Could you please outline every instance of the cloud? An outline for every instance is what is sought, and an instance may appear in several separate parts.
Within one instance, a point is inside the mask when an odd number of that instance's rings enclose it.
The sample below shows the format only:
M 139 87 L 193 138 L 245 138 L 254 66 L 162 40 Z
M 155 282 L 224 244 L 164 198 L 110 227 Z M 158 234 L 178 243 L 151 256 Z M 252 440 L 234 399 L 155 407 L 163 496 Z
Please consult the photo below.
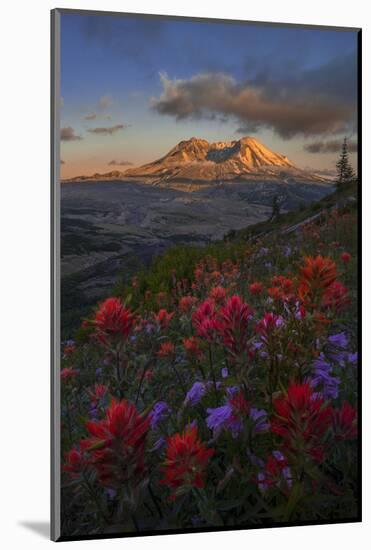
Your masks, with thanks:
M 111 96 L 109 95 L 104 95 L 99 99 L 98 103 L 98 107 L 102 110 L 106 109 L 112 105 L 113 104 L 113 100 Z
M 113 166 L 129 166 L 133 165 L 133 163 L 129 161 L 124 160 L 120 161 L 112 160 L 108 163 L 108 165 Z
M 95 134 L 106 135 L 112 135 L 115 133 L 128 127 L 128 125 L 120 124 L 119 124 L 109 127 L 99 127 L 93 128 L 88 130 L 88 132 Z
M 261 129 L 271 129 L 283 138 L 288 139 L 298 135 L 311 136 L 344 132 L 354 123 L 355 103 L 328 91 L 324 85 L 314 86 L 310 84 L 308 89 L 303 83 L 307 80 L 303 76 L 290 86 L 290 82 L 271 82 L 261 75 L 253 80 L 240 82 L 231 76 L 224 73 L 199 73 L 187 79 L 171 79 L 165 74 L 159 74 L 163 90 L 159 98 L 151 98 L 151 107 L 160 114 L 174 116 L 177 120 L 194 119 L 232 119 L 238 124 L 240 132 L 255 132 Z M 311 76 L 319 81 L 323 73 Z
M 82 137 L 75 134 L 75 130 L 71 127 L 65 127 L 60 129 L 60 137 L 61 141 L 75 141 L 80 140 L 83 138 Z
M 89 114 L 91 115 L 87 115 L 83 117 L 83 119 L 88 121 L 91 120 L 95 120 L 97 118 L 97 114 Z
M 314 142 L 304 145 L 304 151 L 311 153 L 340 153 L 343 144 L 343 140 L 337 140 L 323 141 L 319 140 Z M 348 141 L 347 144 L 348 152 L 352 153 L 357 152 L 358 148 L 357 146 L 357 142 L 353 141 Z

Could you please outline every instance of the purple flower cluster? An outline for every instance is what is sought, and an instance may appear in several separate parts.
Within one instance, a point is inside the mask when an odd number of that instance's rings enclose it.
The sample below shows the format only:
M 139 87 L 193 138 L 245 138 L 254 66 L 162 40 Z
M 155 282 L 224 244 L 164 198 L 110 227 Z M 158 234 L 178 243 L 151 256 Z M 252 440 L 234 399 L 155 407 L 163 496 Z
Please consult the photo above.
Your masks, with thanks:
M 332 366 L 326 359 L 322 352 L 319 357 L 314 361 L 313 365 L 314 371 L 314 375 L 310 381 L 310 385 L 314 388 L 321 386 L 321 393 L 325 399 L 330 398 L 336 399 L 338 395 L 338 387 L 340 383 L 340 379 L 332 374 Z
M 205 394 L 207 390 L 205 383 L 199 382 L 195 382 L 189 391 L 187 392 L 185 400 L 185 404 L 187 405 L 194 406 L 200 402 L 202 398 Z
M 242 419 L 235 415 L 233 408 L 230 402 L 228 402 L 224 405 L 216 408 L 208 408 L 207 410 L 208 416 L 206 420 L 206 424 L 213 432 L 213 437 L 218 437 L 223 429 L 229 430 L 235 439 L 240 434 L 243 429 L 243 424 Z M 249 414 L 249 417 L 253 424 L 253 433 L 259 433 L 268 429 L 269 425 L 267 419 L 267 412 L 264 410 L 251 407 Z M 230 393 L 230 397 L 232 397 L 234 393 Z
M 158 401 L 154 406 L 150 414 L 150 418 L 151 428 L 155 430 L 156 429 L 157 429 L 160 423 L 171 413 L 171 409 L 167 404 L 167 403 L 163 401 Z

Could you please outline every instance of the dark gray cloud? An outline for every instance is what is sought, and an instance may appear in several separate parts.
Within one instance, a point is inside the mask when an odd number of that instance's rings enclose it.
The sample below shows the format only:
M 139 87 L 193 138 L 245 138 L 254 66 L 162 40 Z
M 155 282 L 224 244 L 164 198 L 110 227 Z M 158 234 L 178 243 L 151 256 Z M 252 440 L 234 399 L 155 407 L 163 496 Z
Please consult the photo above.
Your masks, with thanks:
M 75 134 L 75 130 L 71 127 L 65 127 L 60 129 L 60 139 L 63 141 L 73 141 L 80 140 L 83 138 L 82 137 Z
M 249 81 L 239 82 L 231 76 L 223 73 L 203 73 L 197 74 L 188 79 L 169 79 L 165 73 L 160 75 L 163 91 L 159 98 L 151 98 L 151 105 L 158 113 L 173 116 L 178 120 L 187 119 L 209 119 L 214 117 L 235 120 L 238 125 L 238 132 L 249 133 L 265 128 L 273 130 L 283 138 L 288 139 L 298 135 L 309 136 L 344 133 L 355 125 L 355 100 L 351 101 L 352 93 L 345 97 L 343 93 L 336 95 L 332 89 L 328 80 L 321 71 L 309 71 L 293 81 L 270 81 L 267 76 L 262 74 Z M 312 79 L 318 83 L 304 84 Z M 337 71 L 332 67 L 334 74 Z
M 87 115 L 83 117 L 83 119 L 88 121 L 93 120 L 95 120 L 97 118 L 97 114 L 89 114 L 91 115 Z
M 108 165 L 113 166 L 129 166 L 133 165 L 133 163 L 129 161 L 124 160 L 120 161 L 112 160 L 108 163 Z
M 304 151 L 311 153 L 339 153 L 341 150 L 343 144 L 343 140 L 335 140 L 323 141 L 320 140 L 304 145 Z M 357 151 L 357 142 L 353 141 L 347 141 L 348 151 L 352 153 Z
M 88 132 L 95 134 L 104 135 L 112 135 L 115 133 L 128 127 L 128 125 L 120 124 L 119 124 L 109 127 L 99 127 L 93 128 L 88 130 Z

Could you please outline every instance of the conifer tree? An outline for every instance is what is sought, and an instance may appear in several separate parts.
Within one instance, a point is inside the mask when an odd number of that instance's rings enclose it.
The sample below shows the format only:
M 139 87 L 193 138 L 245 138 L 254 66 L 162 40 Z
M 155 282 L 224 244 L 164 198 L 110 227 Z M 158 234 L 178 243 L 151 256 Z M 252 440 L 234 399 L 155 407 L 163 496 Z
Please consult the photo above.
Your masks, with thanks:
M 339 159 L 336 164 L 337 172 L 337 187 L 339 188 L 346 184 L 350 183 L 355 180 L 355 175 L 351 165 L 349 161 L 347 141 L 345 137 L 343 142 L 342 149 Z

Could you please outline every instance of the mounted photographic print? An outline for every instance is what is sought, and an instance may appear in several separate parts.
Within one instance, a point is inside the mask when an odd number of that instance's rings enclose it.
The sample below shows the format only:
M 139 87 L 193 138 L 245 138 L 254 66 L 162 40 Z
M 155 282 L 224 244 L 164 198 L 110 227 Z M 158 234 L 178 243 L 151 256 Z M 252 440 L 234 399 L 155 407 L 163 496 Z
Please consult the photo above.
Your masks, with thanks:
M 359 363 L 360 273 L 360 81 L 361 31 L 357 29 L 56 9 L 52 13 L 52 539 L 71 540 L 361 521 L 360 412 L 361 373 Z

